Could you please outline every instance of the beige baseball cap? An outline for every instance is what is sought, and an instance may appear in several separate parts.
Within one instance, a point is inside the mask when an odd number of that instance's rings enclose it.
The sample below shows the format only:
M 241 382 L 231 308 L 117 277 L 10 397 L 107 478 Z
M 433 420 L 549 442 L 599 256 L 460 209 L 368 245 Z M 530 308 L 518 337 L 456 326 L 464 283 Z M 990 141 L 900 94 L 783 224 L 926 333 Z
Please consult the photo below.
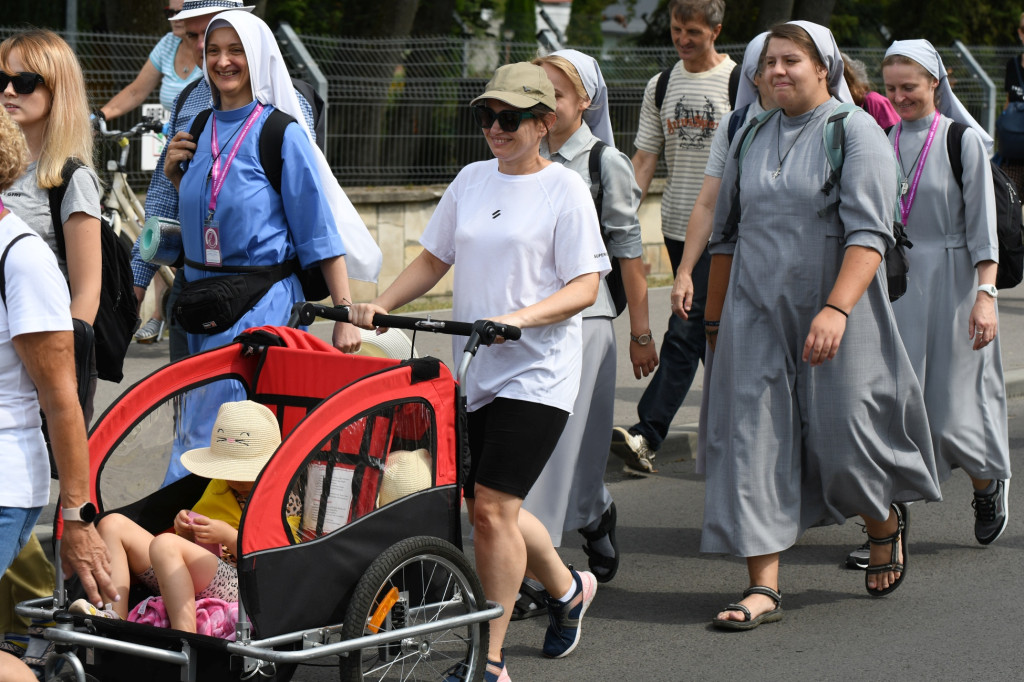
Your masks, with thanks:
M 518 109 L 529 109 L 538 104 L 542 104 L 554 110 L 556 106 L 554 87 L 541 66 L 526 62 L 520 62 L 499 67 L 487 85 L 484 93 L 472 100 L 470 104 L 474 105 L 486 99 L 496 99 Z

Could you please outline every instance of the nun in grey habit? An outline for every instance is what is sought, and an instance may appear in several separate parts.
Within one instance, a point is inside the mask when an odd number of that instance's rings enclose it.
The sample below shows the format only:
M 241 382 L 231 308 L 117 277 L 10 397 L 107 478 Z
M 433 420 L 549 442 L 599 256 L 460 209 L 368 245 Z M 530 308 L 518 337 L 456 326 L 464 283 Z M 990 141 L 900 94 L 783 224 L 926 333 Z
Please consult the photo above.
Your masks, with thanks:
M 896 149 L 906 192 L 901 200 L 908 235 L 915 246 L 908 253 L 911 274 L 907 293 L 892 305 L 899 330 L 924 394 L 939 477 L 945 481 L 953 468 L 962 468 L 973 481 L 976 540 L 989 545 L 1004 531 L 1007 519 L 1006 497 L 1011 473 L 1007 427 L 1007 408 L 998 332 L 996 276 L 999 253 L 992 176 L 988 159 L 993 139 L 974 120 L 952 92 L 941 57 L 928 40 L 894 41 L 883 61 L 883 76 L 902 120 L 889 131 L 889 143 Z M 961 139 L 961 184 L 954 175 L 946 140 L 954 121 L 966 126 Z
M 923 397 L 897 329 L 887 294 L 882 255 L 894 242 L 890 225 L 897 196 L 897 167 L 881 130 L 870 116 L 857 110 L 848 120 L 842 183 L 828 197 L 820 190 L 830 172 L 822 138 L 826 120 L 845 97 L 842 58 L 829 30 L 801 20 L 773 28 L 765 45 L 763 77 L 780 109 L 759 129 L 745 157 L 739 185 L 740 221 L 735 239 L 725 239 L 724 226 L 736 193 L 737 160 L 730 154 L 716 208 L 708 309 L 714 295 L 722 297 L 721 273 L 728 272 L 721 317 L 716 330 L 715 362 L 709 396 L 705 511 L 701 550 L 735 555 L 746 557 L 751 586 L 712 621 L 717 628 L 748 629 L 782 618 L 778 554 L 794 544 L 808 528 L 861 515 L 873 544 L 865 585 L 868 593 L 879 597 L 900 586 L 909 564 L 907 501 L 941 499 Z

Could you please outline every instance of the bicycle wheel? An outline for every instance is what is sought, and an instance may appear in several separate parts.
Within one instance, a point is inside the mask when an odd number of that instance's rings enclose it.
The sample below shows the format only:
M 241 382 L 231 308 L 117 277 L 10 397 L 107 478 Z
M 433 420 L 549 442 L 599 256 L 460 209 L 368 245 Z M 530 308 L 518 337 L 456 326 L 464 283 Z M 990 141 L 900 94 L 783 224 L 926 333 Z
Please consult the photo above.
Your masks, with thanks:
M 450 543 L 435 537 L 413 537 L 397 543 L 376 558 L 357 584 L 348 608 L 341 633 L 343 640 L 377 632 L 398 631 L 405 627 L 478 611 L 486 604 L 479 580 L 464 554 Z M 488 623 L 450 628 L 418 637 L 409 637 L 393 643 L 352 652 L 340 658 L 340 678 L 344 681 L 397 681 L 440 680 L 455 669 L 462 680 L 482 680 L 488 643 Z

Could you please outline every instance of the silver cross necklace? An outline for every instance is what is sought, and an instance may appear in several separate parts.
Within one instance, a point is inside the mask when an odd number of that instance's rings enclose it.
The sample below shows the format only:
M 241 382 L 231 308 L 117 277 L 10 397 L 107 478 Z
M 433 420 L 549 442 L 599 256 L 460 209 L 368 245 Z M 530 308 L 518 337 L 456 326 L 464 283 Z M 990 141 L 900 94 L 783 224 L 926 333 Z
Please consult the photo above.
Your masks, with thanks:
M 784 154 L 781 153 L 781 123 L 783 115 L 781 112 L 777 123 L 777 150 L 778 166 L 771 174 L 772 180 L 777 179 L 781 172 L 783 163 L 795 146 L 803 132 L 814 117 L 814 112 L 819 107 L 815 107 L 807 121 L 804 123 L 793 142 Z

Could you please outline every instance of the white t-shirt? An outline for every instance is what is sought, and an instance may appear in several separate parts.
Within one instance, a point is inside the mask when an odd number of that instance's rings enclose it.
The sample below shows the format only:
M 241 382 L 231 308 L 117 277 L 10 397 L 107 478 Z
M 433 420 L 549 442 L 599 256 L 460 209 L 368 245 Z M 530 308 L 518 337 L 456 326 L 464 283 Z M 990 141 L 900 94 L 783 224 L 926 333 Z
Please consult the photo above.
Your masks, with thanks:
M 18 241 L 8 254 L 4 268 L 6 279 L 6 306 L 0 304 L 0 471 L 4 472 L 0 484 L 0 506 L 27 508 L 43 506 L 48 503 L 50 475 L 48 456 L 40 427 L 41 423 L 36 389 L 13 346 L 12 337 L 35 332 L 70 331 L 72 327 L 68 289 L 51 250 L 24 221 L 11 213 L 0 221 L 0 254 L 15 236 L 24 233 L 32 235 Z
M 447 189 L 423 233 L 420 244 L 441 261 L 454 265 L 453 316 L 457 320 L 472 321 L 510 313 L 549 297 L 579 275 L 596 272 L 603 276 L 611 271 L 591 195 L 579 174 L 554 162 L 533 175 L 507 175 L 499 172 L 496 159 L 467 165 Z M 469 369 L 467 385 L 468 410 L 473 411 L 500 397 L 546 404 L 571 413 L 579 385 L 581 366 L 581 315 L 576 315 L 562 322 L 523 330 L 521 340 L 481 348 Z M 453 337 L 453 353 L 457 363 L 461 360 L 465 337 Z
M 695 201 L 703 182 L 703 174 L 710 152 L 713 135 L 727 111 L 731 110 L 728 94 L 729 77 L 737 64 L 727 55 L 720 63 L 707 71 L 694 73 L 687 71 L 682 61 L 677 62 L 670 75 L 661 109 L 655 107 L 655 93 L 659 75 L 655 75 L 648 83 L 644 94 L 635 142 L 637 149 L 656 154 L 664 153 L 668 169 L 668 176 L 661 204 L 662 231 L 665 237 L 681 241 L 685 239 L 686 226 Z

